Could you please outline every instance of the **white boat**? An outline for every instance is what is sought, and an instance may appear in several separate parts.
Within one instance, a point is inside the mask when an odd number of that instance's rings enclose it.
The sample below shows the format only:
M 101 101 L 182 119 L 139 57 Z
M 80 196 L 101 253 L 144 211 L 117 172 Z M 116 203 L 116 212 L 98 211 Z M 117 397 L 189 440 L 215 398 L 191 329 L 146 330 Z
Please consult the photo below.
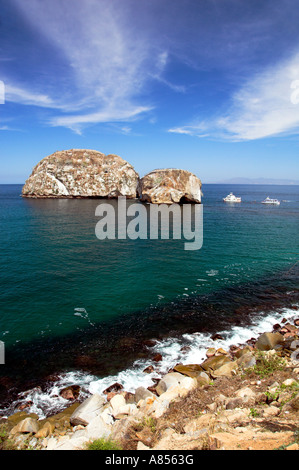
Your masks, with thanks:
M 237 197 L 231 192 L 229 195 L 224 198 L 223 199 L 224 202 L 228 202 L 239 203 L 241 202 L 241 197 Z
M 268 197 L 263 201 L 262 200 L 262 204 L 269 204 L 276 205 L 280 205 L 280 201 L 279 201 L 276 199 L 272 199 Z

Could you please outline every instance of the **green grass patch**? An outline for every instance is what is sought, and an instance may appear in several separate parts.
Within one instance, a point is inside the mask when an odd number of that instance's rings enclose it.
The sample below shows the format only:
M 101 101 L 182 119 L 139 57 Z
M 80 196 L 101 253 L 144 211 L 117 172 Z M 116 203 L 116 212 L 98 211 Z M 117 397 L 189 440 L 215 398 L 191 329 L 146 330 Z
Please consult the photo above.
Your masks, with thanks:
M 93 441 L 87 444 L 86 450 L 95 450 L 99 451 L 116 450 L 122 450 L 118 443 L 112 440 L 108 439 L 100 438 L 101 439 L 96 439 Z
M 261 378 L 267 377 L 276 371 L 285 369 L 286 362 L 284 358 L 280 357 L 276 354 L 272 355 L 259 351 L 258 351 L 256 355 L 256 365 L 253 367 L 248 369 L 248 372 L 253 372 Z

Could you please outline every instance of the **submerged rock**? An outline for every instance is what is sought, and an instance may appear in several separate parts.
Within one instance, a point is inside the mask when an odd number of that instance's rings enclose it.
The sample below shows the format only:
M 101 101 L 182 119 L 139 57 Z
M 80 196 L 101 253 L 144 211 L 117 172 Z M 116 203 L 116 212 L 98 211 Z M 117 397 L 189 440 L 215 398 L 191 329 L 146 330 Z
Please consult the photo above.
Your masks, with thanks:
M 146 202 L 159 204 L 164 203 L 168 204 L 184 202 L 201 203 L 201 188 L 202 184 L 199 178 L 188 171 L 179 169 L 159 169 L 151 172 L 144 176 L 139 182 L 137 191 L 141 201 Z
M 132 165 L 127 162 L 117 155 L 104 155 L 103 153 L 93 150 L 71 149 L 73 150 L 58 151 L 51 155 L 46 157 L 37 164 L 23 187 L 22 192 L 22 197 L 41 198 L 48 198 L 99 197 L 112 198 L 120 196 L 124 196 L 128 198 L 136 198 L 136 193 L 139 177 Z
M 72 385 L 62 389 L 59 394 L 61 397 L 67 400 L 74 400 L 78 398 L 80 391 L 80 386 L 78 385 Z

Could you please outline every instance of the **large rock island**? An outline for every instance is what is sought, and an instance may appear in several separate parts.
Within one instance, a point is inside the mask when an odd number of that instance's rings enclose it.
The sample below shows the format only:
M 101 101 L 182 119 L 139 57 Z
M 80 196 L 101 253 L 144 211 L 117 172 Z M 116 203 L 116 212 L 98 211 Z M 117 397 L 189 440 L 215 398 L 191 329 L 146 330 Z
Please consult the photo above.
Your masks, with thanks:
M 130 198 L 136 198 L 136 190 L 139 179 L 139 176 L 131 165 L 120 157 L 116 155 L 106 155 L 100 152 L 93 150 L 71 149 L 73 150 L 58 151 L 40 161 L 34 168 L 31 175 L 27 180 L 22 190 L 22 197 L 39 198 L 45 198 L 102 197 L 109 198 L 123 196 Z
M 73 149 L 69 150 L 58 151 L 42 159 L 34 168 L 22 189 L 22 196 L 30 198 L 115 198 L 122 196 L 129 198 L 138 198 L 142 201 L 154 204 L 193 203 L 201 203 L 201 182 L 198 177 L 186 170 L 169 168 L 154 170 L 140 179 L 132 165 L 119 156 L 113 154 L 107 155 L 95 150 Z
M 188 171 L 179 169 L 170 169 L 158 169 L 151 172 L 144 176 L 139 182 L 137 192 L 141 201 L 158 204 L 163 203 L 169 204 L 176 203 L 186 203 L 190 202 L 195 203 L 201 203 L 201 190 L 202 184 L 199 178 Z

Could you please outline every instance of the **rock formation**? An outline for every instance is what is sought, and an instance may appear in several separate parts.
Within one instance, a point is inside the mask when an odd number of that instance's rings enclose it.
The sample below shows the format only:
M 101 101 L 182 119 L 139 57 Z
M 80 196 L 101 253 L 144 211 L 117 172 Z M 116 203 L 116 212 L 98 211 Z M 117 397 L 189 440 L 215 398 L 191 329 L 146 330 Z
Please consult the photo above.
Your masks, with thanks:
M 137 190 L 140 201 L 159 204 L 162 203 L 170 204 L 175 203 L 185 202 L 201 203 L 201 187 L 202 185 L 200 179 L 188 171 L 177 169 L 159 169 L 151 172 L 144 176 L 139 182 Z
M 51 155 L 46 157 L 37 164 L 23 187 L 22 193 L 22 197 L 41 198 L 103 197 L 108 198 L 123 196 L 130 198 L 135 198 L 139 176 L 131 165 L 120 157 L 116 155 L 105 155 L 97 151 L 72 149 L 73 150 L 58 151 Z
M 34 168 L 30 176 L 27 180 L 22 190 L 22 196 L 32 198 L 86 198 L 91 197 L 114 198 L 121 196 L 129 198 L 139 197 L 142 202 L 146 202 L 159 204 L 164 203 L 168 204 L 185 202 L 201 203 L 201 180 L 188 171 L 179 169 L 161 169 L 150 172 L 141 179 L 131 164 L 114 154 L 107 155 L 94 150 L 72 149 L 63 151 L 58 151 L 40 161 Z

